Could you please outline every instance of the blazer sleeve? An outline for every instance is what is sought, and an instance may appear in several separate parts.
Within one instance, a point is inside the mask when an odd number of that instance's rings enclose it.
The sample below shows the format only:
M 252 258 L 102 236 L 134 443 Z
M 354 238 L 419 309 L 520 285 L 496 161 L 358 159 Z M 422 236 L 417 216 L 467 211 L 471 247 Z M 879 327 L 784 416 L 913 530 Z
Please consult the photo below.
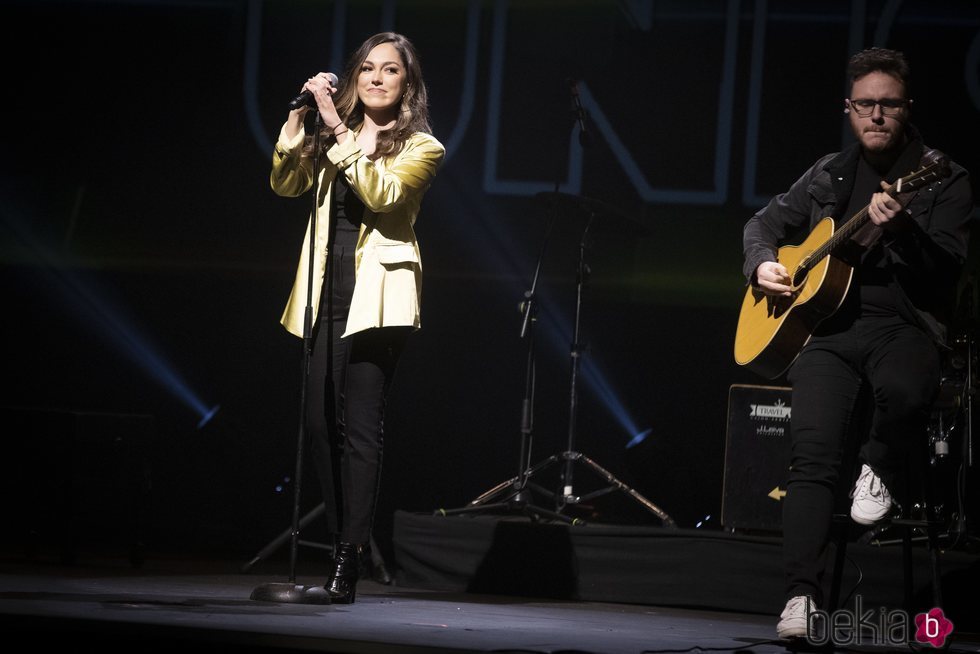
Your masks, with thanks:
M 280 196 L 293 197 L 300 195 L 312 187 L 312 160 L 302 154 L 306 131 L 302 129 L 294 138 L 290 139 L 286 136 L 284 123 L 274 148 L 270 183 L 274 192 Z
M 428 188 L 445 156 L 445 149 L 439 141 L 430 135 L 416 132 L 407 142 L 403 151 L 394 157 L 390 164 L 382 169 L 363 154 L 355 139 L 349 138 L 342 144 L 336 144 L 328 150 L 327 156 L 346 176 L 350 184 L 367 209 L 375 213 L 386 213 L 422 193 Z

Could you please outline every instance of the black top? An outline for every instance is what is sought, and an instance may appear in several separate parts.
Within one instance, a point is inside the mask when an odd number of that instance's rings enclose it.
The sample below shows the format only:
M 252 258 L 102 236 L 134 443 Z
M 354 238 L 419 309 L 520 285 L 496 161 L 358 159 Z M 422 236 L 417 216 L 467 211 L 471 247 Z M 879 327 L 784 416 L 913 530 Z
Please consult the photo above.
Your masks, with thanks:
M 353 294 L 355 277 L 355 264 L 354 255 L 359 235 L 364 209 L 363 203 L 349 185 L 348 181 L 343 173 L 339 173 L 334 184 L 333 205 L 333 219 L 330 248 L 332 275 L 325 287 L 329 287 L 329 292 L 332 297 L 332 320 L 346 320 L 348 315 Z
M 893 316 L 900 312 L 899 305 L 899 298 L 894 287 L 896 282 L 880 240 L 862 256 L 860 264 L 855 268 L 854 289 L 855 300 L 860 304 L 860 315 L 865 316 Z M 850 217 L 867 207 L 873 194 L 881 190 L 880 183 L 882 178 L 863 157 L 859 157 L 854 185 L 845 216 Z
M 892 317 L 897 315 L 916 325 L 916 320 L 902 294 L 894 267 L 885 250 L 884 239 L 879 239 L 866 251 L 862 253 L 859 261 L 855 263 L 851 287 L 840 310 L 816 331 L 820 333 L 831 333 L 845 329 L 858 317 Z M 875 170 L 863 156 L 858 156 L 854 173 L 854 181 L 842 220 L 848 220 L 869 205 L 873 194 L 881 190 L 881 180 L 891 182 L 910 173 L 917 168 L 922 149 L 921 145 L 912 139 L 896 157 L 895 161 L 887 172 Z
M 334 216 L 335 222 L 334 247 L 348 247 L 352 249 L 356 246 L 363 215 L 364 205 L 356 194 L 350 188 L 349 183 L 344 174 L 337 174 L 334 190 Z

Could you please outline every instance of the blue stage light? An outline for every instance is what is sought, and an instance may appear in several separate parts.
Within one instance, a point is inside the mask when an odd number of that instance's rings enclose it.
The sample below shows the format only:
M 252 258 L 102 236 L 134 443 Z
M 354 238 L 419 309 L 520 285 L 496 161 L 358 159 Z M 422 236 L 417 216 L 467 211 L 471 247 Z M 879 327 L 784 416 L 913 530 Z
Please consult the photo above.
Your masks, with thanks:
M 201 419 L 197 425 L 197 429 L 199 430 L 206 426 L 220 409 L 220 405 L 214 405 Z
M 32 254 L 37 267 L 50 282 L 40 286 L 53 294 L 60 307 L 68 309 L 78 322 L 118 349 L 172 395 L 200 416 L 199 429 L 212 419 L 219 406 L 209 407 L 189 386 L 183 378 L 165 358 L 153 348 L 149 341 L 135 326 L 124 310 L 110 301 L 94 279 L 86 276 L 80 266 L 55 253 L 52 249 L 39 242 L 25 225 L 29 222 L 3 210 L 3 221 Z
M 580 379 L 583 383 L 584 389 L 593 393 L 626 435 L 630 438 L 639 431 L 633 419 L 605 374 L 591 356 L 584 356 L 580 364 Z M 540 306 L 539 321 L 540 333 L 543 331 L 548 343 L 554 348 L 568 350 L 571 345 L 571 331 L 561 326 L 565 324 L 571 324 L 573 320 L 562 320 L 556 317 L 556 313 L 548 302 L 542 302 Z M 583 390 L 580 386 L 579 391 Z
M 648 428 L 638 433 L 629 441 L 625 447 L 628 449 L 638 445 L 644 441 L 645 441 L 647 437 L 651 435 L 652 431 L 652 428 Z
M 472 219 L 465 223 L 465 230 L 453 224 L 449 229 L 459 229 L 457 237 L 480 245 L 471 250 L 471 256 L 483 259 L 489 268 L 499 272 L 502 278 L 511 281 L 513 298 L 522 298 L 529 287 L 528 264 L 535 265 L 535 259 L 529 262 L 517 255 L 527 247 L 520 242 L 516 234 L 487 203 L 472 204 L 471 198 L 480 191 L 472 185 L 472 181 L 461 176 L 451 177 L 453 184 L 444 187 L 432 198 L 440 204 L 434 211 L 448 215 L 468 215 Z M 594 394 L 629 439 L 638 431 L 633 419 L 610 382 L 592 356 L 583 356 L 580 368 L 580 392 L 588 391 Z M 571 344 L 573 319 L 565 311 L 555 308 L 547 289 L 540 286 L 536 289 L 537 318 L 535 332 L 548 346 L 567 355 Z M 514 330 L 519 329 L 519 323 L 515 314 Z M 546 242 L 550 234 L 542 234 Z

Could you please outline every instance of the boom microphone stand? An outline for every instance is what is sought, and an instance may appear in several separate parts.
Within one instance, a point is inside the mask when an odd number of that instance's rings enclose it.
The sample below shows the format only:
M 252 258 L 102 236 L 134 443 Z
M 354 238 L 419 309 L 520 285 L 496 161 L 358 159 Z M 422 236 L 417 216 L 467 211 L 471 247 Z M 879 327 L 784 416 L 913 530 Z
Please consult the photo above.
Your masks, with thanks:
M 578 383 L 579 366 L 582 352 L 579 336 L 583 288 L 588 270 L 585 258 L 589 230 L 597 213 L 613 213 L 602 203 L 577 196 L 558 193 L 560 172 L 553 193 L 540 193 L 535 198 L 552 202 L 552 214 L 546 234 L 545 243 L 558 214 L 559 201 L 569 201 L 577 209 L 585 209 L 589 216 L 579 246 L 574 330 L 571 347 L 571 372 L 568 439 L 566 451 L 552 456 L 530 467 L 531 419 L 530 415 L 533 409 L 533 384 L 534 374 L 533 337 L 528 342 L 528 359 L 524 400 L 522 408 L 522 441 L 518 475 L 491 488 L 462 508 L 436 511 L 436 515 L 449 515 L 505 509 L 512 510 L 517 509 L 534 518 L 544 516 L 574 524 L 582 524 L 581 520 L 561 514 L 567 505 L 579 504 L 616 490 L 624 492 L 658 517 L 666 527 L 677 526 L 667 513 L 590 458 L 574 449 L 577 429 Z M 573 468 L 575 462 L 582 462 L 607 482 L 609 486 L 581 496 L 574 495 Z M 534 474 L 556 463 L 564 463 L 561 475 L 561 495 L 552 493 L 529 481 Z M 573 103 L 573 110 L 580 143 L 584 147 L 591 143 L 586 130 L 586 113 L 581 104 L 576 80 L 569 80 Z M 535 322 L 535 292 L 544 250 L 543 245 L 537 261 L 531 289 L 525 293 L 524 312 L 521 336 L 526 336 L 528 322 Z M 527 490 L 530 486 L 555 500 L 555 510 L 544 509 L 529 503 Z M 509 489 L 517 491 L 502 502 L 488 503 Z
M 577 269 L 576 296 L 576 306 L 570 355 L 571 359 L 571 372 L 567 450 L 552 456 L 533 468 L 535 471 L 543 467 L 560 462 L 564 464 L 561 476 L 562 488 L 557 510 L 562 511 L 566 506 L 582 503 L 617 490 L 623 492 L 636 501 L 644 508 L 658 517 L 666 527 L 676 527 L 675 522 L 665 511 L 616 477 L 606 469 L 587 456 L 576 450 L 579 370 L 584 348 L 580 340 L 580 330 L 582 303 L 582 292 L 589 270 L 585 257 L 590 229 L 597 213 L 597 203 L 587 203 L 589 216 L 579 244 L 579 254 Z M 606 487 L 581 496 L 575 494 L 573 482 L 575 463 L 582 463 L 608 483 Z
M 558 214 L 556 207 L 551 215 L 538 256 L 530 288 L 524 294 L 524 300 L 521 304 L 522 318 L 520 336 L 527 344 L 525 375 L 525 389 L 521 407 L 521 432 L 518 474 L 483 493 L 464 507 L 455 509 L 441 509 L 435 512 L 439 515 L 453 515 L 478 512 L 514 511 L 522 513 L 533 519 L 549 518 L 571 523 L 576 522 L 572 518 L 532 503 L 528 480 L 534 471 L 530 466 L 533 437 L 533 421 L 535 378 L 535 344 L 534 329 L 537 309 L 536 294 L 542 262 L 551 232 Z M 489 501 L 500 496 L 510 489 L 515 491 L 498 502 Z M 553 496 L 553 494 L 538 486 L 533 486 L 540 492 Z
M 306 425 L 307 389 L 313 343 L 312 335 L 313 315 L 313 284 L 316 248 L 319 157 L 320 115 L 318 109 L 315 114 L 313 149 L 313 172 L 312 207 L 309 237 L 309 260 L 307 286 L 307 301 L 304 319 L 302 372 L 299 422 L 295 474 L 294 499 L 292 517 L 289 578 L 287 582 L 270 582 L 256 587 L 250 596 L 252 600 L 293 603 L 330 604 L 330 595 L 323 586 L 305 586 L 296 584 L 296 566 L 300 527 L 300 501 L 303 467 L 303 454 L 307 440 Z M 330 211 L 334 210 L 331 202 Z
M 588 212 L 588 220 L 579 244 L 579 256 L 577 264 L 576 307 L 570 352 L 571 368 L 567 449 L 528 468 L 523 467 L 517 476 L 503 482 L 483 493 L 463 508 L 436 511 L 436 515 L 448 515 L 505 509 L 518 509 L 534 517 L 546 516 L 573 524 L 582 524 L 581 520 L 562 514 L 567 506 L 580 504 L 617 490 L 625 493 L 648 511 L 657 516 L 666 527 L 676 527 L 676 523 L 665 511 L 619 479 L 591 458 L 576 450 L 579 370 L 584 347 L 580 341 L 580 330 L 582 307 L 582 294 L 589 270 L 585 257 L 590 229 L 597 214 L 604 210 L 602 203 L 572 195 L 556 193 L 543 193 L 538 196 L 551 201 L 567 200 Z M 575 495 L 573 479 L 575 463 L 581 463 L 604 480 L 608 486 L 583 495 Z M 533 475 L 555 464 L 562 464 L 560 494 L 552 493 L 528 481 Z M 548 495 L 556 500 L 556 508 L 551 511 L 527 503 L 527 499 L 522 494 L 528 486 Z M 522 430 L 521 466 L 527 466 L 529 458 L 529 428 Z M 515 487 L 518 491 L 503 502 L 487 503 L 492 499 Z M 533 379 L 533 360 L 529 357 L 529 367 Z M 529 396 L 525 394 L 525 410 Z M 530 422 L 524 421 L 524 427 L 528 427 Z M 533 297 L 533 292 L 528 292 L 528 296 Z

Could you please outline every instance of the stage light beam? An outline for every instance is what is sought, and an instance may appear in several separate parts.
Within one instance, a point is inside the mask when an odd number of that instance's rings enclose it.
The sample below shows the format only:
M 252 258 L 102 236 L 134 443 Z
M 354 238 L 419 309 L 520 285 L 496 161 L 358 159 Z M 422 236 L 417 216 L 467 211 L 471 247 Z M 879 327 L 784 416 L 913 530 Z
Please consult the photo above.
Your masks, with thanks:
M 7 210 L 0 212 L 4 223 L 9 227 L 17 239 L 33 253 L 36 266 L 51 283 L 39 284 L 43 289 L 52 294 L 60 306 L 68 308 L 76 320 L 112 346 L 118 349 L 166 390 L 200 417 L 198 430 L 207 424 L 218 411 L 219 406 L 210 407 L 194 392 L 176 369 L 158 352 L 153 348 L 149 341 L 133 324 L 120 307 L 111 302 L 105 294 L 99 290 L 95 281 L 84 276 L 79 265 L 69 261 L 38 241 L 25 225 L 29 222 Z

